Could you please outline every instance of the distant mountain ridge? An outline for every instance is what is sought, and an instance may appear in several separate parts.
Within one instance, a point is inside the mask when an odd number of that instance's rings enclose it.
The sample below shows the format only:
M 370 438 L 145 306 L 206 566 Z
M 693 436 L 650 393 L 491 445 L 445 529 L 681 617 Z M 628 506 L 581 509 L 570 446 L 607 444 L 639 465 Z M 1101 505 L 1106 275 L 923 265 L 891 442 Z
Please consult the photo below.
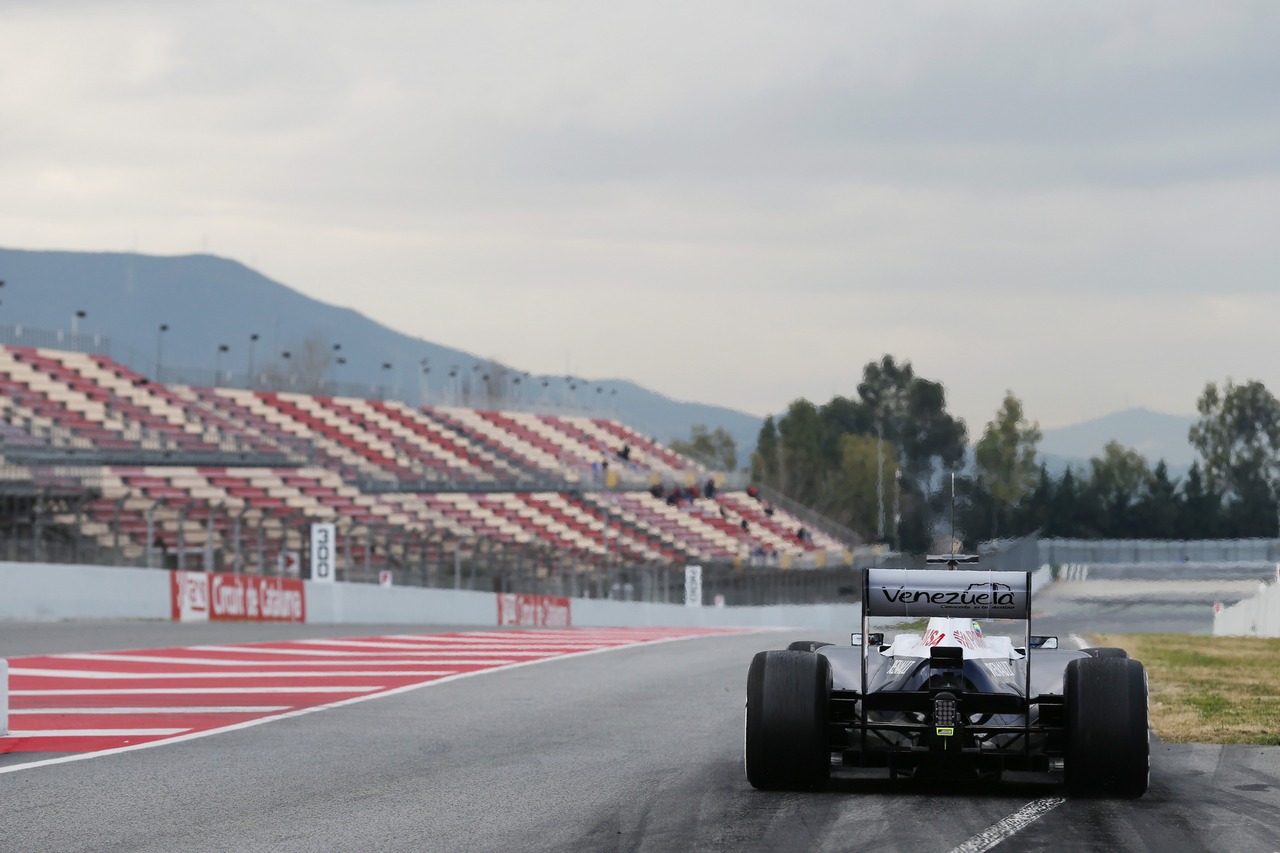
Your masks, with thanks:
M 350 309 L 317 301 L 236 261 L 209 255 L 163 257 L 124 253 L 14 250 L 0 248 L 0 279 L 6 283 L 0 294 L 0 323 L 67 331 L 76 312 L 80 333 L 110 336 L 113 356 L 151 376 L 159 353 L 167 371 L 178 366 L 212 372 L 215 364 L 238 373 L 247 371 L 251 334 L 259 335 L 253 354 L 257 367 L 279 359 L 280 353 L 314 334 L 341 345 L 347 364 L 334 370 L 334 379 L 374 387 L 386 384 L 410 400 L 421 391 L 431 403 L 447 400 L 450 368 L 465 373 L 490 364 L 486 358 L 394 331 Z M 1141 452 L 1153 466 L 1162 457 L 1174 472 L 1186 471 L 1195 457 L 1186 435 L 1195 418 L 1133 408 L 1070 426 L 1044 430 L 1040 450 L 1051 470 L 1058 475 L 1069 464 L 1083 469 L 1111 439 Z M 676 400 L 624 379 L 583 380 L 600 394 L 577 392 L 579 403 L 598 402 L 597 413 L 611 414 L 665 442 L 688 437 L 693 424 L 724 427 L 737 441 L 739 466 L 747 466 L 763 418 L 725 407 Z M 564 376 L 534 376 L 528 382 L 540 391 L 546 378 L 550 401 L 569 399 Z M 971 440 L 980 435 L 982 425 L 970 425 Z M 419 364 L 425 357 L 432 371 L 421 374 Z
M 1198 457 L 1188 438 L 1190 427 L 1199 420 L 1196 416 L 1161 413 L 1142 407 L 1135 407 L 1069 426 L 1044 430 L 1040 448 L 1051 471 L 1064 469 L 1068 463 L 1080 469 L 1087 467 L 1089 459 L 1100 455 L 1106 444 L 1112 440 L 1143 455 L 1153 468 L 1163 458 L 1172 473 L 1184 473 Z

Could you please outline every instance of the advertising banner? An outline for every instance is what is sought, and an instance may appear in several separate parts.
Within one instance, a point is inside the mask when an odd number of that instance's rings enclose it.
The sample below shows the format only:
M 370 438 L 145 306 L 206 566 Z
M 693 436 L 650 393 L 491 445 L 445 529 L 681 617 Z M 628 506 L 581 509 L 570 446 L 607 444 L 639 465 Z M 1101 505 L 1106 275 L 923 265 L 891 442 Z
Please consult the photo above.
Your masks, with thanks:
M 685 606 L 702 607 L 702 567 L 698 565 L 688 565 L 685 569 Z
M 311 543 L 310 554 L 311 572 L 310 579 L 316 582 L 333 583 L 336 578 L 335 556 L 336 552 L 336 526 L 332 523 L 312 523 L 311 528 Z
M 209 574 L 202 572 L 178 570 L 171 572 L 171 598 L 172 608 L 171 613 L 173 621 L 190 622 L 198 622 L 209 621 L 208 582 Z
M 567 597 L 527 594 L 497 593 L 497 625 L 502 626 L 541 627 L 571 627 L 571 600 Z
M 1002 571 L 903 569 L 870 568 L 866 570 L 864 608 L 867 616 L 942 617 L 1028 619 L 1030 615 L 1029 574 L 1024 572 Z
M 305 622 L 305 588 L 301 579 L 257 577 L 224 573 L 208 573 L 192 571 L 172 571 L 171 576 L 172 604 L 171 616 L 176 621 L 248 621 Z

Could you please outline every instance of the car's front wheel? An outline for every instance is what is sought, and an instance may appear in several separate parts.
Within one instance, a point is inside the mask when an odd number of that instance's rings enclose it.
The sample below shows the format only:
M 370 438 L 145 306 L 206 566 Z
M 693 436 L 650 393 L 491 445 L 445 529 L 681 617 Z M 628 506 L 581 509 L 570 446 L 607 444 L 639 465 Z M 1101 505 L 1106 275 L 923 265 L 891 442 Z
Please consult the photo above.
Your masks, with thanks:
M 811 651 L 763 651 L 754 657 L 748 673 L 745 732 L 745 762 L 748 781 L 754 788 L 770 790 L 796 790 L 821 788 L 828 782 L 830 773 L 830 746 L 828 740 L 829 696 L 832 682 L 829 660 L 824 656 Z

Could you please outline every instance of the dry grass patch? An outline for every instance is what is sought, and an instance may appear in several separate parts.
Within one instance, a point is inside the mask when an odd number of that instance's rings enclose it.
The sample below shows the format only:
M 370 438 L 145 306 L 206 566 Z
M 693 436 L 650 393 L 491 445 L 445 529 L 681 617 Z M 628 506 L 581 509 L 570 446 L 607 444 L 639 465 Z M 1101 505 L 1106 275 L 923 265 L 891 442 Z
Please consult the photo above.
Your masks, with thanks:
M 1149 682 L 1151 723 L 1156 735 L 1170 742 L 1280 745 L 1280 639 L 1157 634 L 1091 635 L 1093 645 L 1121 647 L 1146 667 Z

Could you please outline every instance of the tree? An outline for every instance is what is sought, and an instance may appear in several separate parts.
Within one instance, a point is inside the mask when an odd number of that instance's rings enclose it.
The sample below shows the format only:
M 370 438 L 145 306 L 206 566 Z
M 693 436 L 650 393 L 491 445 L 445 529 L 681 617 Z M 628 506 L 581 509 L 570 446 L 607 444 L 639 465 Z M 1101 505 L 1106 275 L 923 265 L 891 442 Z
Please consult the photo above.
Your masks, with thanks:
M 909 361 L 899 365 L 893 356 L 886 354 L 878 362 L 871 362 L 864 366 L 862 380 L 857 387 L 860 404 L 872 422 L 870 426 L 874 430 L 874 423 L 878 421 L 895 427 L 901 425 L 907 413 L 907 404 L 909 388 L 915 380 L 914 372 Z
M 1057 485 L 1049 473 L 1046 464 L 1039 465 L 1036 483 L 1031 492 L 1020 502 L 1015 515 L 1015 528 L 1012 532 L 1016 535 L 1024 535 L 1030 532 L 1047 530 L 1051 518 L 1053 505 L 1057 490 Z
M 691 435 L 689 441 L 677 440 L 670 441 L 670 449 L 712 470 L 729 472 L 737 469 L 737 451 L 735 439 L 722 427 L 717 427 L 710 432 L 704 424 L 696 424 L 691 429 Z
M 1131 513 L 1134 502 L 1150 481 L 1151 475 L 1146 459 L 1136 451 L 1125 447 L 1113 440 L 1105 445 L 1102 457 L 1090 458 L 1091 475 L 1090 490 L 1095 498 L 1100 514 L 1097 520 L 1098 533 L 1104 536 L 1125 536 L 1129 534 L 1132 522 Z
M 1180 538 L 1178 525 L 1180 509 L 1176 480 L 1170 479 L 1166 462 L 1162 459 L 1157 464 L 1142 493 L 1138 498 L 1133 508 L 1134 529 L 1130 532 L 1133 537 L 1163 539 Z
M 842 396 L 835 396 L 825 405 L 819 408 L 819 417 L 822 422 L 823 430 L 821 449 L 823 456 L 838 465 L 842 457 L 842 437 L 846 435 L 876 435 L 875 419 L 867 407 L 855 400 Z
M 888 539 L 894 538 L 892 508 L 878 491 L 878 483 L 893 483 L 897 474 L 897 449 L 889 443 L 868 435 L 846 434 L 841 439 L 841 472 L 838 504 L 840 521 L 868 541 L 874 541 L 880 531 Z M 881 528 L 881 514 L 883 510 L 885 523 Z
M 1265 480 L 1262 470 L 1247 470 L 1238 473 L 1233 493 L 1225 508 L 1224 514 L 1227 525 L 1228 536 L 1241 538 L 1275 537 L 1277 529 L 1276 506 L 1272 491 L 1272 485 Z
M 938 473 L 955 472 L 961 467 L 965 456 L 967 435 L 964 423 L 945 412 L 945 390 L 942 385 L 916 376 L 910 362 L 899 363 L 889 354 L 879 361 L 866 364 L 858 391 L 864 422 L 901 450 L 902 496 L 901 546 L 905 551 L 922 552 L 931 546 L 932 518 L 929 511 L 928 495 Z
M 856 400 L 838 396 L 820 408 L 806 400 L 796 400 L 781 417 L 764 421 L 752 463 L 753 477 L 820 512 L 847 513 L 860 503 L 856 495 L 867 483 L 850 481 L 845 465 L 845 435 L 881 438 L 895 453 L 894 475 L 900 468 L 903 477 L 884 480 L 885 484 L 901 483 L 899 506 L 903 519 L 898 535 L 903 549 L 921 551 L 928 549 L 932 524 L 927 498 L 938 469 L 956 471 L 964 461 L 966 435 L 964 423 L 946 413 L 943 385 L 916 377 L 909 362 L 898 363 L 891 355 L 865 365 Z
M 1219 538 L 1222 534 L 1222 495 L 1210 484 L 1206 482 L 1201 472 L 1199 462 L 1195 462 L 1188 473 L 1186 481 L 1183 486 L 1178 518 L 1179 539 L 1200 539 Z
M 816 464 L 819 457 L 819 424 L 815 407 L 808 400 L 801 399 L 791 402 L 786 413 L 778 422 L 778 475 L 781 491 L 803 503 L 812 504 L 813 498 L 812 484 L 816 476 Z
M 956 479 L 957 500 L 956 505 L 956 519 L 957 533 L 962 539 L 963 551 L 970 552 L 974 551 L 978 543 L 994 538 L 992 527 L 995 514 L 995 501 L 981 480 L 976 477 L 961 476 Z
M 1273 486 L 1280 480 L 1280 403 L 1260 381 L 1250 381 L 1237 387 L 1229 378 L 1221 392 L 1215 383 L 1208 383 L 1196 405 L 1202 418 L 1189 430 L 1189 438 L 1204 462 L 1204 475 L 1210 486 L 1221 491 L 1239 495 L 1256 476 Z
M 758 435 L 756 449 L 752 456 L 751 467 L 751 475 L 753 479 L 776 488 L 780 486 L 778 471 L 778 434 L 772 415 L 766 417 Z
M 1072 468 L 1068 467 L 1064 472 L 1050 506 L 1049 519 L 1044 531 L 1046 535 L 1056 537 L 1077 537 L 1086 535 L 1081 529 L 1081 496 L 1077 478 Z
M 983 434 L 975 448 L 975 465 L 979 480 L 992 499 L 992 514 L 991 534 L 994 538 L 1000 534 L 1000 519 L 1034 487 L 1037 476 L 1036 456 L 1038 443 L 1043 436 L 1037 424 L 1028 422 L 1023 413 L 1022 403 L 1009 391 L 1006 395 L 995 419 L 987 424 Z

